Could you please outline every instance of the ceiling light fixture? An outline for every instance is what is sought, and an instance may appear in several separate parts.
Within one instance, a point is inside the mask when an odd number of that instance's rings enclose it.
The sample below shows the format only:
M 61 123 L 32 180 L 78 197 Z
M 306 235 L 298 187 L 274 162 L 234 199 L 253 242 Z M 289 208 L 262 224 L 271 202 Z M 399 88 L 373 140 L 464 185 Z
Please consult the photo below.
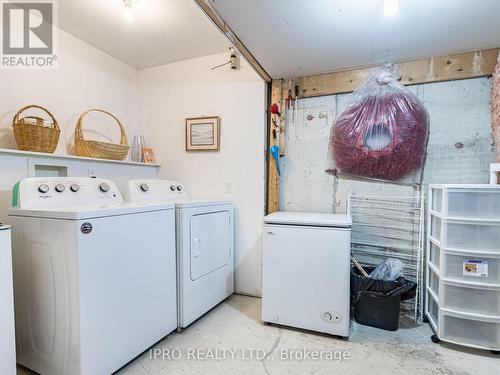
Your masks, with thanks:
M 132 22 L 134 17 L 133 10 L 133 8 L 137 2 L 137 0 L 123 0 L 124 2 L 124 16 L 127 21 Z
M 391 17 L 396 16 L 399 12 L 399 0 L 384 0 L 384 14 L 389 17 Z

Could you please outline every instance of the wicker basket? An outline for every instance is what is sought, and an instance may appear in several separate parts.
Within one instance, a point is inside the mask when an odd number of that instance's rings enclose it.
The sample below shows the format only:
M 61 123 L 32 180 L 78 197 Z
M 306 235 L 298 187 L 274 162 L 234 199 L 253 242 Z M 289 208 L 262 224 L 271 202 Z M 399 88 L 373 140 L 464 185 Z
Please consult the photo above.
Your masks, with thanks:
M 127 137 L 123 126 L 116 116 L 106 111 L 98 109 L 90 109 L 81 115 L 78 120 L 75 131 L 75 147 L 76 153 L 80 156 L 117 160 L 124 160 L 128 154 L 129 148 Z M 85 140 L 83 136 L 82 127 L 83 121 L 89 112 L 99 112 L 104 113 L 112 117 L 117 123 L 120 128 L 121 136 L 120 144 L 115 144 L 106 142 L 90 140 Z
M 53 153 L 57 146 L 60 133 L 60 129 L 54 116 L 46 109 L 37 105 L 29 105 L 20 109 L 15 115 L 12 123 L 15 140 L 20 150 L 29 151 L 49 153 Z M 39 117 L 33 116 L 28 116 L 20 118 L 22 112 L 31 108 L 37 108 L 47 113 L 51 117 L 52 122 L 47 121 Z

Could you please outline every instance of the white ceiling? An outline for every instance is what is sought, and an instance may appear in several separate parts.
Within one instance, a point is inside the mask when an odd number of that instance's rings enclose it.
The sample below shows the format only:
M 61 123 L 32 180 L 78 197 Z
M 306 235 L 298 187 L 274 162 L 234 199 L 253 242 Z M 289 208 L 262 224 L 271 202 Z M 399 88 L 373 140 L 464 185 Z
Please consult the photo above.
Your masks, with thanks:
M 321 73 L 343 69 L 367 66 L 381 63 L 387 60 L 402 61 L 452 53 L 500 47 L 500 0 L 400 0 L 400 11 L 396 17 L 384 16 L 384 0 L 211 0 L 212 5 L 259 62 L 273 78 L 284 78 Z
M 117 58 L 137 68 L 145 68 L 197 57 L 220 53 L 227 51 L 229 44 L 212 23 L 192 0 L 139 0 L 134 10 L 134 19 L 130 23 L 124 16 L 124 0 L 59 0 L 59 25 L 62 29 Z

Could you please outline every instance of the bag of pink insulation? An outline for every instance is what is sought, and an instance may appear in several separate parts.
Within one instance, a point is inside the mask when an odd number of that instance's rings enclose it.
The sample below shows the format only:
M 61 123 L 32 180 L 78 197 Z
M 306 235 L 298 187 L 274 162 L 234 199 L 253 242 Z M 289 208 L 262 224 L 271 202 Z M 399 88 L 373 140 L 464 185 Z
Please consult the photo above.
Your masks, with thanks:
M 406 177 L 419 176 L 423 165 L 429 129 L 429 117 L 421 102 L 398 81 L 399 77 L 395 71 L 393 64 L 386 63 L 355 91 L 344 109 L 334 123 L 331 130 L 329 144 L 330 164 L 326 172 L 333 174 L 340 172 L 345 174 L 394 181 L 402 179 Z

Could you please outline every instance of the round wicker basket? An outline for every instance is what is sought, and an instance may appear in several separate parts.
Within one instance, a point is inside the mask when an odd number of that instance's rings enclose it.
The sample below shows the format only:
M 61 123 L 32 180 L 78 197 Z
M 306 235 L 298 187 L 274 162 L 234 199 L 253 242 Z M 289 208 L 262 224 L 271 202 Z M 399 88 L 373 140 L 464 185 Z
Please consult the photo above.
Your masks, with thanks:
M 127 137 L 123 126 L 116 116 L 106 111 L 99 109 L 90 109 L 81 115 L 78 120 L 75 131 L 75 148 L 77 155 L 82 156 L 106 159 L 119 160 L 124 160 L 129 152 L 129 148 Z M 121 135 L 120 144 L 109 143 L 101 141 L 87 140 L 84 139 L 82 127 L 84 118 L 91 112 L 100 112 L 111 116 L 117 123 L 120 129 Z
M 56 120 L 50 111 L 38 105 L 29 105 L 20 109 L 15 115 L 12 122 L 14 136 L 19 149 L 26 151 L 53 153 L 57 146 L 60 133 L 60 129 Z M 52 122 L 44 120 L 45 119 L 35 116 L 20 117 L 22 112 L 31 108 L 37 108 L 47 113 L 50 117 Z

